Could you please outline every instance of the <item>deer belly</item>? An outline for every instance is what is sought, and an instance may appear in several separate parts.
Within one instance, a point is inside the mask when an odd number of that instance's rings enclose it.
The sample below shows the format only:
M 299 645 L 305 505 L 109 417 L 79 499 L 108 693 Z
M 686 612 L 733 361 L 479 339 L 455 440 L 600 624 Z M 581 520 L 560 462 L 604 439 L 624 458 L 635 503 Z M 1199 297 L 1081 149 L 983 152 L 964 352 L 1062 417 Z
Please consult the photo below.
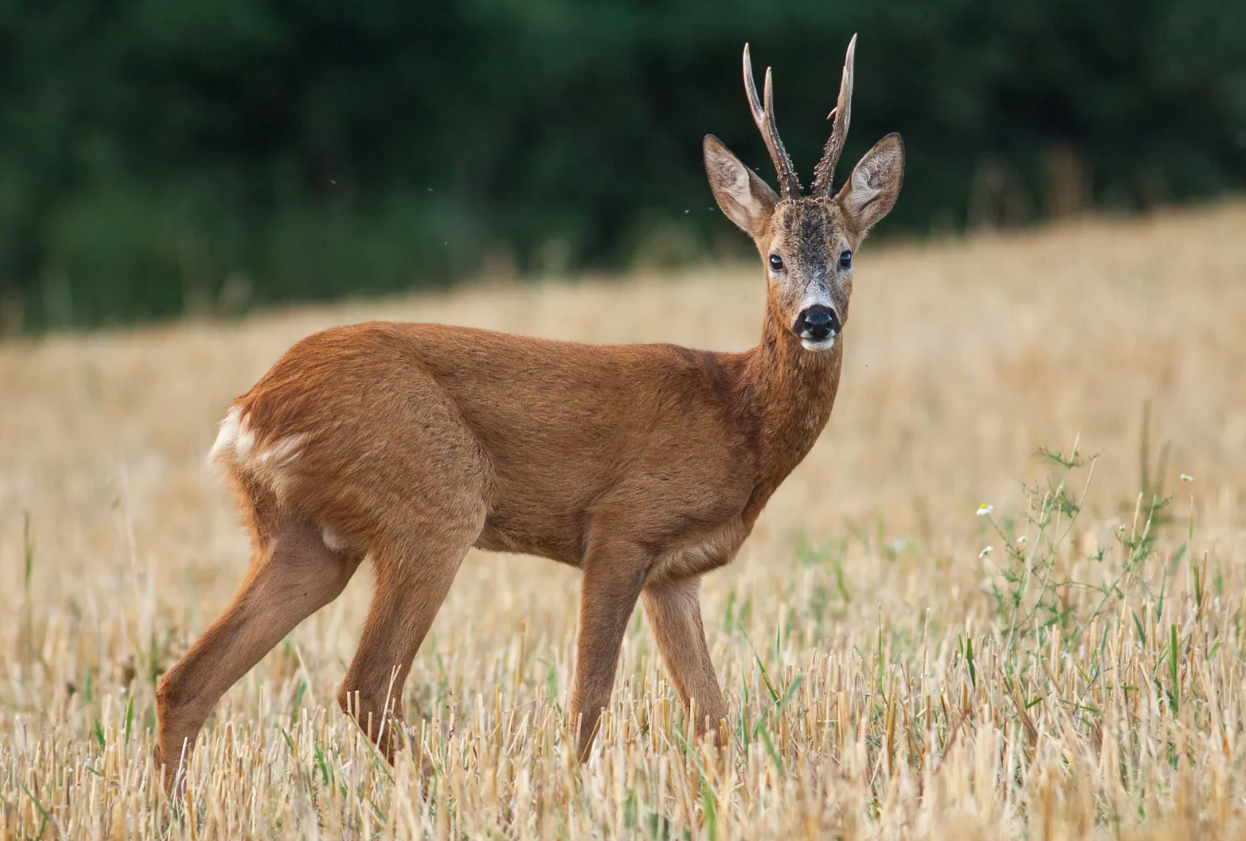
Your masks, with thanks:
M 751 529 L 741 520 L 737 518 L 684 542 L 679 542 L 658 556 L 647 577 L 649 581 L 684 578 L 703 574 L 725 565 L 733 559 Z
M 578 567 L 583 556 L 583 547 L 579 537 L 583 530 L 575 527 L 575 519 L 570 517 L 527 518 L 520 516 L 507 516 L 500 512 L 492 512 L 474 546 L 487 551 L 505 552 L 538 556 Z

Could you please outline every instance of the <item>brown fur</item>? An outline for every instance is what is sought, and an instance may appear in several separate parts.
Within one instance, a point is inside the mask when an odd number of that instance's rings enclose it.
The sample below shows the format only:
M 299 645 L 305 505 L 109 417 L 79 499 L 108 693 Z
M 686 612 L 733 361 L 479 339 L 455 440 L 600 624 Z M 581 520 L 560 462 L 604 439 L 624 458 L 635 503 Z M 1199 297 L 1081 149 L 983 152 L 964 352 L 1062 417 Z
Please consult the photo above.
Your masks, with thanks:
M 580 568 L 584 575 L 570 715 L 581 756 L 588 756 L 602 707 L 609 702 L 623 629 L 641 597 L 672 680 L 686 706 L 696 702 L 698 733 L 727 714 L 707 650 L 699 610 L 700 575 L 731 561 L 773 492 L 812 447 L 831 414 L 842 365 L 842 341 L 825 351 L 807 351 L 791 329 L 802 283 L 826 281 L 845 320 L 851 276 L 828 271 L 842 248 L 856 249 L 866 231 L 895 201 L 902 158 L 880 167 L 873 151 L 858 167 L 874 174 L 869 202 L 845 203 L 844 197 L 779 201 L 764 183 L 715 141 L 707 138 L 705 161 L 722 210 L 753 236 L 763 257 L 781 249 L 788 266 L 782 278 L 770 277 L 761 343 L 745 353 L 712 353 L 669 345 L 601 346 L 559 342 L 442 325 L 373 323 L 331 329 L 297 342 L 254 387 L 235 402 L 214 455 L 237 493 L 255 544 L 250 569 L 232 605 L 158 684 L 160 731 L 157 757 L 170 783 L 217 699 L 300 621 L 338 595 L 366 555 L 376 567 L 377 587 L 357 654 L 343 682 L 340 701 L 389 757 L 398 746 L 400 699 L 411 663 L 470 547 L 539 555 Z

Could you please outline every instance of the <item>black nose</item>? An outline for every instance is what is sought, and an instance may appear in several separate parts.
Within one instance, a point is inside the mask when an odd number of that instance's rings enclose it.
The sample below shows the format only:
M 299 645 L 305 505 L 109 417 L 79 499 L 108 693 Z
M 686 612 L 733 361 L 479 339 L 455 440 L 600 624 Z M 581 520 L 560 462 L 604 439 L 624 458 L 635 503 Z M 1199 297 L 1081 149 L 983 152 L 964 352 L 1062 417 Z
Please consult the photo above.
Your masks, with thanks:
M 833 310 L 823 305 L 814 305 L 804 310 L 799 314 L 793 327 L 793 331 L 798 337 L 815 341 L 823 341 L 837 334 L 841 328 L 840 320 Z

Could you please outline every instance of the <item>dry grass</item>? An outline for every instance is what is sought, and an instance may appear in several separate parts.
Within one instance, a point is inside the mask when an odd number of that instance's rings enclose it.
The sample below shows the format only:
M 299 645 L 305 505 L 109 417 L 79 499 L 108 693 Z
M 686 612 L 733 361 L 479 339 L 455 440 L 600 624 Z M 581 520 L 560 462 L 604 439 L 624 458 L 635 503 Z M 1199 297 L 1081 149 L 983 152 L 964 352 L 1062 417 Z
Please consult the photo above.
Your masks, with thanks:
M 383 767 L 333 703 L 366 608 L 370 585 L 362 575 L 335 604 L 314 616 L 225 697 L 200 744 L 190 776 L 190 808 L 177 813 L 152 782 L 153 680 L 228 601 L 248 554 L 229 501 L 201 461 L 225 406 L 298 337 L 328 324 L 378 317 L 454 322 L 596 341 L 672 340 L 725 350 L 748 346 L 759 330 L 760 280 L 753 266 L 621 283 L 480 288 L 445 296 L 272 314 L 231 325 L 203 324 L 0 345 L 0 838 L 487 837 L 825 838 L 1230 838 L 1246 834 L 1246 640 L 1241 625 L 1246 566 L 1246 206 L 1238 204 L 1126 222 L 1086 222 L 1032 234 L 868 251 L 862 254 L 839 403 L 823 441 L 774 499 L 736 563 L 706 580 L 707 635 L 730 703 L 734 741 L 721 759 L 683 738 L 684 722 L 640 615 L 627 635 L 614 706 L 592 762 L 575 766 L 559 723 L 570 675 L 577 573 L 537 559 L 472 554 L 417 660 L 405 705 L 417 739 L 440 770 L 423 784 L 410 758 Z M 1072 469 L 1063 496 L 1043 492 L 1067 471 L 1032 455 L 1042 444 L 1068 454 L 1078 434 L 1091 464 Z M 1149 519 L 1155 497 L 1173 499 Z

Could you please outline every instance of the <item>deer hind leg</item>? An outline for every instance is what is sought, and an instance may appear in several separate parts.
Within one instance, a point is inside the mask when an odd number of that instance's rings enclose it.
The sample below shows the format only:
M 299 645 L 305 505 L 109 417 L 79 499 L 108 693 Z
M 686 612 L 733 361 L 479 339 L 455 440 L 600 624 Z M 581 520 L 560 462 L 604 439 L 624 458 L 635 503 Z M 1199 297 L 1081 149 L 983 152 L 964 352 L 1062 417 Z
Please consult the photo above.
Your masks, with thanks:
M 159 681 L 156 694 L 159 731 L 156 758 L 158 768 L 163 765 L 166 785 L 171 787 L 199 732 L 220 697 L 304 619 L 339 596 L 362 560 L 362 555 L 333 551 L 324 544 L 318 527 L 303 521 L 291 521 L 270 529 L 257 529 L 254 555 L 244 581 L 230 605 L 193 646 Z
M 405 528 L 412 537 L 375 550 L 376 588 L 358 649 L 341 686 L 339 702 L 391 763 L 403 739 L 401 704 L 404 687 L 415 656 L 451 586 L 464 556 L 475 542 L 484 526 L 486 512 L 478 494 L 450 512 L 441 506 L 408 519 Z

